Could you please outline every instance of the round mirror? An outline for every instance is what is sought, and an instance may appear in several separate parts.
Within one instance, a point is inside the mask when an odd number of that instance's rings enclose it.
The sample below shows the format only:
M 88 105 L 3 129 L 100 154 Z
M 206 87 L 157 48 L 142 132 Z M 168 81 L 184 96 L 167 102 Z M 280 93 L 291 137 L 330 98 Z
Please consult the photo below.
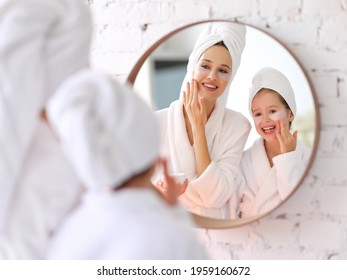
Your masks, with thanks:
M 216 219 L 193 214 L 195 220 L 200 227 L 215 228 L 238 226 L 256 220 L 274 210 L 291 195 L 303 180 L 312 164 L 318 143 L 318 130 L 319 126 L 318 103 L 312 86 L 304 70 L 298 61 L 280 42 L 264 32 L 247 25 L 246 30 L 246 43 L 241 58 L 241 63 L 233 80 L 232 80 L 226 105 L 231 110 L 239 112 L 247 118 L 252 127 L 244 147 L 244 151 L 251 148 L 260 136 L 256 129 L 254 117 L 249 113 L 249 90 L 252 84 L 252 79 L 259 70 L 265 67 L 275 68 L 283 74 L 289 81 L 295 95 L 296 105 L 296 113 L 290 129 L 291 133 L 296 130 L 298 131 L 297 138 L 310 153 L 306 161 L 305 167 L 301 169 L 300 173 L 290 193 L 283 199 L 277 203 L 273 204 L 271 208 L 252 216 L 238 217 L 231 219 L 227 216 Z M 187 72 L 188 58 L 192 51 L 197 38 L 201 32 L 209 22 L 199 22 L 176 30 L 167 35 L 157 42 L 142 56 L 129 75 L 128 82 L 133 84 L 135 90 L 148 104 L 155 111 L 169 107 L 172 102 L 179 99 L 182 83 Z

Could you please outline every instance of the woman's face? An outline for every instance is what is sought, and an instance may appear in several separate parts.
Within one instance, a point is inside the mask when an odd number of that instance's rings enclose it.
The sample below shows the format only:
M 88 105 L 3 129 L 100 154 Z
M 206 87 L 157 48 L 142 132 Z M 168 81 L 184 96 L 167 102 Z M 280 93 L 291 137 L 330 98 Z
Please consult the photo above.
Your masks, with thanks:
M 221 46 L 212 46 L 205 51 L 201 56 L 197 64 L 194 69 L 193 79 L 195 79 L 198 83 L 198 92 L 200 97 L 204 97 L 207 102 L 215 102 L 218 97 L 222 95 L 231 77 L 232 64 L 232 60 L 230 56 L 229 52 L 225 47 Z
M 284 122 L 284 124 L 289 130 L 289 122 L 294 120 L 294 116 L 290 109 L 286 108 L 286 107 L 281 100 L 279 94 L 271 90 L 266 89 L 262 89 L 257 93 L 253 99 L 252 104 L 252 115 L 254 122 L 255 127 L 259 135 L 263 137 L 267 141 L 272 141 L 277 139 L 276 134 L 276 130 L 279 120 Z

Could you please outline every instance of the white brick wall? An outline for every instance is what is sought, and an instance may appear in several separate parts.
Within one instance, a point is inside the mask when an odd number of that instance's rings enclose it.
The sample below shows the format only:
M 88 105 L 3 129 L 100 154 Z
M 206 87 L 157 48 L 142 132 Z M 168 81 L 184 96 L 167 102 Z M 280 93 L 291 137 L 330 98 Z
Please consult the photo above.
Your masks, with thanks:
M 207 19 L 235 19 L 255 26 L 273 35 L 286 45 L 302 63 L 313 83 L 320 106 L 321 122 L 320 142 L 315 162 L 303 184 L 293 196 L 273 213 L 260 221 L 239 228 L 220 230 L 197 230 L 213 258 L 224 259 L 347 259 L 347 67 L 347 0 L 287 0 L 283 1 L 269 0 L 168 0 L 164 1 L 154 0 L 87 0 L 93 13 L 95 22 L 95 39 L 92 52 L 93 66 L 101 69 L 123 81 L 127 76 L 138 59 L 148 47 L 167 33 L 186 24 Z

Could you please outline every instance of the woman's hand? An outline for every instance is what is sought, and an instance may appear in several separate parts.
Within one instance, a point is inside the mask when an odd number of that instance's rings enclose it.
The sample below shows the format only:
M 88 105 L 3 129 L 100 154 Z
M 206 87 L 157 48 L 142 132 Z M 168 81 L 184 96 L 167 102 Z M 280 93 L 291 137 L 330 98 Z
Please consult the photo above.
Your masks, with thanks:
M 282 120 L 278 120 L 277 123 L 276 127 L 277 127 L 276 131 L 276 135 L 278 140 L 280 144 L 280 148 L 281 154 L 282 154 L 290 152 L 295 151 L 297 143 L 297 135 L 298 131 L 295 131 L 292 135 L 289 130 L 289 126 L 286 126 Z
M 156 187 L 163 196 L 164 197 L 166 202 L 170 205 L 175 205 L 177 202 L 177 197 L 184 193 L 188 185 L 188 179 L 184 179 L 186 180 L 181 185 L 180 183 L 176 184 L 175 180 L 168 173 L 167 168 L 167 164 L 166 160 L 162 159 L 160 159 L 160 164 L 162 164 L 164 174 L 163 179 L 157 182 Z
M 182 183 L 177 183 L 177 191 L 176 193 L 177 197 L 181 195 L 186 191 L 189 181 L 188 179 L 185 179 L 183 183 L 181 184 Z
M 176 197 L 177 197 L 184 193 L 188 185 L 189 181 L 188 179 L 185 179 L 183 183 L 176 183 Z M 163 195 L 167 195 L 168 191 L 168 186 L 164 180 L 159 180 L 156 185 L 156 187 Z
M 193 130 L 194 130 L 200 127 L 204 127 L 207 121 L 207 116 L 205 103 L 204 98 L 200 98 L 198 95 L 198 85 L 196 80 L 192 80 L 192 82 L 191 83 L 187 82 L 186 91 L 183 92 L 183 104 L 187 114 L 188 118 Z
M 187 128 L 187 132 L 189 140 L 192 145 L 194 144 L 194 148 L 196 163 L 196 172 L 198 177 L 204 172 L 211 162 L 211 158 L 209 153 L 205 131 L 205 126 L 208 120 L 205 99 L 198 96 L 198 84 L 196 80 L 192 80 L 191 85 L 188 81 L 186 91 L 183 92 L 183 103 L 186 114 L 185 115 L 185 119 Z

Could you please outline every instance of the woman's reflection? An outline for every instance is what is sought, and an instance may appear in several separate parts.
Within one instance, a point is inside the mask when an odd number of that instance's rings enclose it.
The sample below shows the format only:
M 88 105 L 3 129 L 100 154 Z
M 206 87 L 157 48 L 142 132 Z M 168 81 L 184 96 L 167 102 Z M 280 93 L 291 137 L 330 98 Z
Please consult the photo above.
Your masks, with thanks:
M 235 178 L 239 172 L 239 163 L 250 129 L 250 123 L 241 113 L 225 108 L 230 85 L 237 71 L 245 44 L 245 37 L 246 29 L 244 25 L 228 22 L 214 22 L 208 24 L 198 38 L 189 59 L 186 75 L 182 85 L 180 99 L 171 103 L 170 107 L 156 112 L 161 124 L 162 134 L 163 155 L 169 159 L 169 167 L 172 173 L 184 173 L 189 182 L 184 192 L 184 187 L 179 196 L 180 201 L 191 211 L 197 214 L 214 218 L 225 218 L 225 204 L 236 192 Z M 158 176 L 154 181 L 161 190 L 165 189 L 165 183 Z
M 240 205 L 241 217 L 248 217 L 263 214 L 273 209 L 286 199 L 296 186 L 305 170 L 311 151 L 303 145 L 297 137 L 298 131 L 290 132 L 291 125 L 296 114 L 296 104 L 294 92 L 290 83 L 286 77 L 280 72 L 273 68 L 263 68 L 257 72 L 253 78 L 249 98 L 249 110 L 254 122 L 254 126 L 257 132 L 261 136 L 243 154 L 240 166 L 243 176 L 238 177 L 240 184 L 240 193 L 241 201 Z M 230 209 L 234 209 L 234 204 Z M 230 216 L 234 216 L 233 212 Z

